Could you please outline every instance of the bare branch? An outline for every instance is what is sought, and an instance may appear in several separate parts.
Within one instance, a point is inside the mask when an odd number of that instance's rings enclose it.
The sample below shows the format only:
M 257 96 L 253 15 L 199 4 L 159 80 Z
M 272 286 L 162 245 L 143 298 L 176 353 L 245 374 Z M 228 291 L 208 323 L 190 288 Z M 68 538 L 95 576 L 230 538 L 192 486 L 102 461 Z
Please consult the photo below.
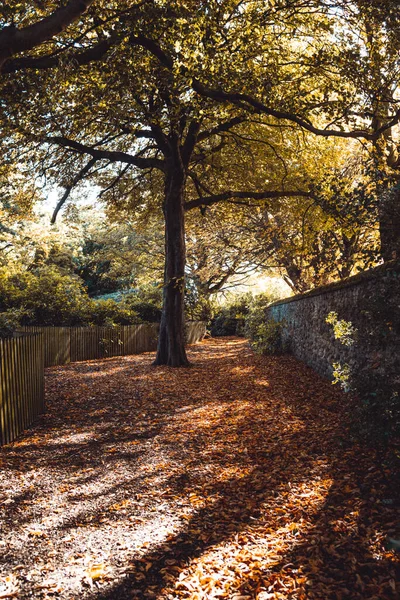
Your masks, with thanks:
M 125 152 L 94 149 L 94 147 L 85 145 L 79 142 L 60 136 L 46 138 L 44 141 L 51 144 L 56 144 L 63 147 L 70 148 L 80 154 L 87 154 L 98 160 L 108 160 L 111 162 L 119 162 L 135 166 L 142 169 L 156 168 L 164 172 L 164 161 L 156 158 L 145 158 L 131 155 Z
M 96 159 L 92 158 L 80 171 L 73 180 L 70 185 L 66 186 L 65 192 L 62 197 L 57 204 L 52 216 L 51 220 L 51 224 L 54 224 L 56 222 L 57 216 L 62 207 L 67 200 L 74 186 L 78 183 L 84 179 L 84 178 L 89 172 L 92 167 L 96 163 Z

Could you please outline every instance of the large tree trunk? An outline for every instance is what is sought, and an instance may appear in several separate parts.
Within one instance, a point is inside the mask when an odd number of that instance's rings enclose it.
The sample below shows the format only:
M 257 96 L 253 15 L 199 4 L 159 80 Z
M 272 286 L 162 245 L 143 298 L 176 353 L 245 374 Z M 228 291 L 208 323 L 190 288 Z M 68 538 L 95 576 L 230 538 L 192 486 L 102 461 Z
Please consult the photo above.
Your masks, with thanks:
M 165 260 L 163 306 L 156 360 L 154 365 L 165 365 L 176 367 L 189 365 L 185 349 L 184 301 L 186 252 L 185 243 L 184 204 L 184 193 L 186 177 L 185 170 L 180 160 L 171 161 L 168 165 L 165 184 L 164 214 L 165 220 Z

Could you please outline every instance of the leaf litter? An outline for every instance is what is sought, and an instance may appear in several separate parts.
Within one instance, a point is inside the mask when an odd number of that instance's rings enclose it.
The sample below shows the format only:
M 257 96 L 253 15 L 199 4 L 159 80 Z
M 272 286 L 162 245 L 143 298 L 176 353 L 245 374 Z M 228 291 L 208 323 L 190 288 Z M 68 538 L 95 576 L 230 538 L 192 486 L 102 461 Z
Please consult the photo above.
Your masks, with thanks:
M 292 357 L 262 357 L 254 355 L 244 339 L 224 338 L 208 340 L 190 348 L 191 368 L 152 367 L 152 354 L 85 362 L 47 369 L 46 379 L 47 413 L 19 440 L 1 449 L 0 506 L 0 598 L 129 599 L 186 599 L 391 600 L 399 597 L 399 554 L 385 540 L 399 538 L 399 497 L 395 492 L 395 476 L 378 459 L 375 451 L 354 441 L 348 432 L 353 400 Z

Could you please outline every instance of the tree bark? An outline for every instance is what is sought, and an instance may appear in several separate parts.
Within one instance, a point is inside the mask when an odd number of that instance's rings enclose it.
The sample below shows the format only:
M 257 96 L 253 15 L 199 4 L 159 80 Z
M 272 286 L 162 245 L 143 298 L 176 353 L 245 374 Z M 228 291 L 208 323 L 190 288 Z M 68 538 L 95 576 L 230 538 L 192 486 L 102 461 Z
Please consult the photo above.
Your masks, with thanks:
M 165 260 L 163 306 L 156 359 L 153 365 L 166 365 L 174 367 L 188 366 L 189 362 L 186 355 L 185 346 L 184 301 L 186 249 L 185 244 L 184 194 L 186 179 L 185 169 L 181 161 L 176 158 L 167 161 L 166 167 L 165 194 L 163 210 L 165 219 Z

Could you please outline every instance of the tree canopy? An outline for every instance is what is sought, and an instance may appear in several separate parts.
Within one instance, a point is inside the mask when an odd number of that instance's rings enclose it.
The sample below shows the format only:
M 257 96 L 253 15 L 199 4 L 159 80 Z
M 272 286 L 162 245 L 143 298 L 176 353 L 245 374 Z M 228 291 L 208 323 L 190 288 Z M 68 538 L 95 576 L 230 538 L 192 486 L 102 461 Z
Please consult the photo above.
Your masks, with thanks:
M 58 36 L 25 48 L 29 54 L 4 61 L 2 85 L 2 126 L 5 155 L 11 161 L 24 162 L 49 180 L 65 187 L 53 214 L 53 222 L 75 188 L 89 181 L 101 187 L 102 198 L 116 215 L 126 209 L 155 215 L 162 210 L 165 222 L 165 259 L 164 306 L 157 362 L 177 366 L 187 363 L 184 349 L 183 314 L 186 244 L 185 239 L 185 213 L 198 210 L 199 220 L 208 208 L 217 205 L 257 208 L 253 216 L 254 231 L 263 230 L 282 266 L 295 279 L 305 251 L 315 272 L 311 284 L 323 281 L 318 264 L 334 259 L 345 263 L 344 275 L 357 263 L 358 242 L 365 237 L 360 224 L 362 205 L 352 225 L 343 223 L 343 198 L 349 199 L 355 189 L 326 191 L 316 151 L 312 159 L 301 164 L 311 138 L 327 140 L 359 140 L 370 153 L 376 169 L 397 170 L 396 148 L 391 132 L 400 116 L 397 105 L 398 39 L 395 3 L 302 0 L 248 1 L 212 0 L 207 2 L 147 0 L 140 2 L 95 2 L 80 20 L 60 30 Z M 387 215 L 394 213 L 389 174 L 385 171 L 386 210 L 378 207 L 381 237 L 390 238 Z M 313 215 L 313 227 L 302 225 L 296 233 L 301 214 Z M 32 5 L 26 14 L 28 28 L 39 19 Z M 327 165 L 326 179 L 332 179 L 332 165 Z M 391 249 L 397 249 L 391 227 Z M 335 218 L 335 235 L 330 231 Z M 339 142 L 344 155 L 350 154 Z

